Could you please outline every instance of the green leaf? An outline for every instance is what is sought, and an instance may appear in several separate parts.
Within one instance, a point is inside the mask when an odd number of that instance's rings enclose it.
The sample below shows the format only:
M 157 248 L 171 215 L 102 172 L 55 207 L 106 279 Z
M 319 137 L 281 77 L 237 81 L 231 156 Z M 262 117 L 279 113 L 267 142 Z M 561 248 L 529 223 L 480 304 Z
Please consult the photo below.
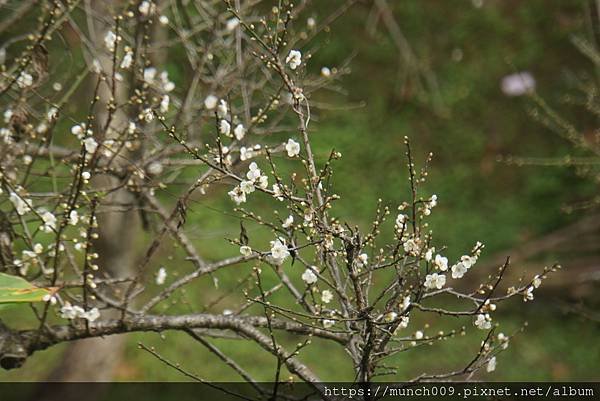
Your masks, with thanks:
M 0 304 L 11 303 L 26 303 L 42 301 L 45 296 L 54 294 L 58 289 L 54 287 L 48 288 L 40 288 L 35 286 L 24 279 L 16 276 L 0 273 Z

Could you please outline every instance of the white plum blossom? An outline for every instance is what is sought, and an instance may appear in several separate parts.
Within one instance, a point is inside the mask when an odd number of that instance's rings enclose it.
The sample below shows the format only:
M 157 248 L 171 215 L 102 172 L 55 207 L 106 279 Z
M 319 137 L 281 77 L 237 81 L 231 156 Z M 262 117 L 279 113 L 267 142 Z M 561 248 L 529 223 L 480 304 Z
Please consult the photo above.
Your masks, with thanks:
M 309 268 L 307 268 L 304 272 L 301 277 L 304 282 L 309 285 L 316 283 L 318 279 L 317 275 L 314 273 L 313 269 Z
M 322 323 L 324 328 L 330 328 L 334 326 L 336 322 L 335 320 L 327 319 L 323 319 Z
M 359 255 L 358 256 L 356 262 L 357 266 L 360 268 L 365 267 L 368 263 L 368 254 L 364 253 L 363 253 Z
M 83 171 L 85 172 L 82 172 L 82 178 L 85 180 L 89 180 L 91 177 L 91 173 L 87 171 Z
M 227 102 L 223 99 L 220 99 L 217 106 L 217 116 L 222 119 L 226 118 L 226 117 L 228 113 L 228 106 Z
M 496 368 L 496 358 L 494 355 L 488 362 L 486 367 L 486 371 L 489 373 L 494 371 Z
M 294 70 L 301 65 L 302 61 L 302 55 L 300 51 L 296 50 L 291 50 L 286 58 L 285 62 L 289 65 L 292 70 Z
M 40 227 L 43 232 L 49 233 L 55 230 L 56 228 L 56 224 L 57 220 L 55 215 L 52 213 L 48 211 L 44 211 L 41 213 L 41 217 L 43 221 L 43 225 Z
M 534 299 L 533 290 L 534 292 L 534 286 L 529 286 L 525 292 L 524 295 L 524 300 L 525 302 L 530 301 Z
M 156 6 L 150 1 L 145 0 L 140 3 L 138 9 L 141 15 L 146 16 L 147 16 L 151 14 L 155 11 Z
M 532 283 L 533 287 L 538 289 L 542 282 L 542 280 L 539 275 L 536 275 L 533 280 Z
M 151 84 L 154 82 L 157 72 L 156 68 L 152 67 L 148 67 L 144 69 L 143 74 L 143 78 L 146 83 Z
M 285 143 L 285 148 L 289 157 L 293 157 L 297 156 L 300 152 L 300 144 L 292 139 L 290 138 L 286 144 Z
M 175 89 L 175 85 L 174 82 L 170 81 L 168 77 L 168 72 L 166 71 L 162 71 L 160 75 L 160 78 L 163 86 L 163 90 L 166 92 L 170 92 Z
M 127 50 L 129 51 L 126 51 L 121 62 L 120 67 L 123 69 L 129 69 L 133 63 L 133 53 L 131 50 Z
M 82 307 L 75 305 L 71 305 L 67 300 L 60 310 L 62 319 L 63 318 L 71 320 L 78 318 L 86 319 L 90 322 L 97 320 L 100 316 L 99 310 L 95 307 L 87 311 L 85 311 Z
M 214 95 L 211 94 L 207 96 L 204 101 L 204 106 L 207 110 L 211 110 L 215 108 L 216 107 L 218 102 L 218 98 Z
M 288 248 L 285 242 L 285 239 L 281 238 L 277 238 L 277 239 L 271 242 L 271 247 L 270 251 L 272 258 L 276 260 L 280 265 L 290 254 Z
M 424 284 L 426 288 L 433 289 L 440 289 L 445 285 L 446 281 L 446 276 L 443 274 L 434 273 L 426 275 L 425 283 Z
M 324 66 L 324 67 L 321 68 L 321 75 L 326 78 L 329 78 L 331 76 L 331 72 L 330 68 Z
M 157 273 L 155 281 L 157 285 L 163 285 L 165 282 L 167 275 L 166 269 L 164 267 L 160 267 Z
M 3 114 L 3 118 L 5 123 L 9 123 L 14 113 L 13 113 L 12 109 L 6 109 Z
M 227 136 L 229 136 L 231 131 L 231 125 L 227 120 L 223 119 L 219 121 L 219 132 L 224 135 Z
M 20 216 L 22 216 L 31 210 L 29 206 L 30 202 L 25 200 L 20 196 L 14 192 L 10 192 L 9 199 L 14 206 L 17 212 Z
M 398 214 L 398 215 L 395 222 L 395 226 L 398 231 L 402 231 L 405 229 L 406 223 L 408 219 L 408 216 L 404 214 Z
M 491 322 L 492 320 L 489 314 L 478 314 L 474 322 L 474 325 L 478 328 L 482 330 L 489 330 L 491 327 Z
M 232 190 L 228 192 L 228 194 L 232 200 L 233 201 L 238 205 L 242 203 L 246 202 L 246 194 L 244 191 L 243 192 L 239 186 L 235 186 Z
M 423 339 L 424 335 L 424 333 L 420 330 L 419 330 L 415 332 L 415 339 L 419 340 Z
M 110 29 L 106 34 L 104 38 L 105 45 L 108 50 L 108 51 L 113 52 L 115 49 L 115 45 L 117 41 L 117 35 L 113 32 Z
M 58 110 L 56 107 L 52 107 L 48 109 L 46 116 L 49 121 L 51 121 L 55 120 L 58 116 Z
M 252 162 L 249 166 L 249 169 L 246 175 L 247 179 L 249 180 L 254 181 L 258 179 L 261 175 L 261 172 L 256 162 Z
M 100 313 L 98 309 L 98 308 L 95 307 L 83 313 L 81 317 L 89 321 L 89 322 L 93 322 L 99 318 L 100 317 Z
M 170 98 L 168 95 L 164 95 L 161 100 L 160 105 L 160 109 L 161 113 L 165 113 L 168 112 L 170 102 Z
M 240 22 L 238 18 L 237 17 L 233 17 L 226 21 L 226 30 L 230 32 L 234 30 L 237 26 L 238 27 Z
M 503 93 L 507 96 L 515 97 L 524 95 L 532 92 L 535 90 L 536 82 L 533 76 L 530 72 L 524 71 L 508 75 L 502 78 L 501 85 L 501 89 Z
M 154 117 L 154 114 L 151 108 L 147 108 L 142 111 L 142 117 L 146 122 L 150 122 L 153 121 Z
M 85 124 L 81 123 L 83 124 L 77 124 L 71 127 L 71 133 L 80 139 L 83 137 L 85 130 Z
M 169 19 L 166 15 L 162 15 L 159 17 L 159 21 L 161 25 L 167 25 L 169 23 Z
M 249 194 L 255 191 L 255 187 L 253 183 L 250 181 L 245 180 L 241 182 L 239 186 L 242 192 L 246 193 L 244 194 Z
M 287 228 L 291 227 L 294 221 L 294 219 L 292 215 L 289 215 L 283 223 L 282 226 L 283 228 Z
M 282 190 L 281 186 L 278 184 L 273 184 L 272 188 L 273 196 L 273 197 L 279 201 L 283 201 L 284 199 L 284 193 Z
M 451 269 L 452 273 L 452 278 L 455 279 L 459 279 L 463 277 L 464 275 L 468 270 L 467 265 L 462 262 L 456 263 L 458 264 L 453 265 Z
M 321 293 L 321 298 L 322 302 L 326 304 L 330 303 L 333 299 L 333 293 L 329 290 L 323 290 Z
M 32 75 L 24 71 L 22 71 L 18 78 L 16 82 L 19 87 L 23 89 L 32 86 L 33 82 L 33 78 Z
M 244 257 L 248 257 L 251 256 L 252 252 L 252 250 L 249 246 L 245 245 L 242 245 L 240 248 L 240 254 L 244 256 Z
M 448 258 L 444 257 L 443 256 L 438 254 L 437 256 L 436 254 L 434 261 L 434 265 L 441 271 L 446 271 L 448 268 Z
M 420 245 L 418 239 L 414 239 L 412 238 L 403 243 L 404 251 L 413 256 L 417 256 L 419 254 L 420 250 Z
M 246 133 L 246 129 L 245 128 L 242 124 L 238 124 L 234 129 L 234 134 L 235 138 L 239 141 L 243 139 Z
M 392 311 L 384 315 L 383 319 L 386 323 L 390 323 L 395 321 L 398 315 L 397 313 Z
M 74 226 L 78 224 L 79 218 L 79 216 L 77 210 L 71 210 L 69 214 L 69 218 L 68 220 L 69 224 Z
M 405 296 L 403 299 L 402 305 L 402 310 L 405 311 L 410 307 L 411 303 L 410 296 Z
M 84 141 L 84 145 L 87 153 L 94 154 L 98 147 L 98 144 L 94 138 L 90 136 L 91 137 L 87 137 Z

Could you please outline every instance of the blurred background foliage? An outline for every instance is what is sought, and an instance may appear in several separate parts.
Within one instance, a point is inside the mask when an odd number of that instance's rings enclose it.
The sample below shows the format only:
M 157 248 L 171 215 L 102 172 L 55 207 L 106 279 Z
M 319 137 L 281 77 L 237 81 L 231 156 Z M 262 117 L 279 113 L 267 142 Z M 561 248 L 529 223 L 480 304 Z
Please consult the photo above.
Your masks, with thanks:
M 332 147 L 344 154 L 333 175 L 336 192 L 342 196 L 335 213 L 359 225 L 368 223 L 374 213 L 378 197 L 392 206 L 408 198 L 403 136 L 411 138 L 419 162 L 431 151 L 434 155 L 425 192 L 439 195 L 439 205 L 429 219 L 437 244 L 447 246 L 450 259 L 458 257 L 479 240 L 487 245 L 480 263 L 493 265 L 496 255 L 507 256 L 519 251 L 520 247 L 571 225 L 596 212 L 588 210 L 565 213 L 565 207 L 597 195 L 598 184 L 571 167 L 521 166 L 504 162 L 510 156 L 551 158 L 586 154 L 533 118 L 534 102 L 528 97 L 506 97 L 500 89 L 500 81 L 506 75 L 526 69 L 536 78 L 538 95 L 584 131 L 597 129 L 596 116 L 563 101 L 574 90 L 572 77 L 580 74 L 595 75 L 594 65 L 572 45 L 574 36 L 594 43 L 598 40 L 596 6 L 592 0 L 406 0 L 389 2 L 397 23 L 411 49 L 410 57 L 401 54 L 383 22 L 374 16 L 370 6 L 356 5 L 302 51 L 313 53 L 307 68 L 317 74 L 322 66 L 336 67 L 348 60 L 349 74 L 340 77 L 337 91 L 326 91 L 312 95 L 312 104 L 325 106 L 312 118 L 311 127 L 317 158 L 324 162 Z M 500 330 L 510 334 L 528 322 L 523 334 L 511 341 L 511 347 L 499 358 L 497 372 L 481 376 L 490 380 L 600 380 L 600 325 L 592 316 L 572 312 L 580 302 L 592 310 L 598 305 L 597 282 L 583 283 L 573 279 L 580 269 L 598 270 L 597 230 L 585 237 L 593 244 L 581 251 L 565 241 L 514 265 L 516 273 L 539 271 L 543 265 L 559 261 L 565 268 L 555 283 L 537 293 L 535 303 L 515 302 L 501 309 L 494 320 L 502 323 Z M 182 333 L 131 334 L 126 360 L 117 372 L 116 380 L 185 380 L 182 376 L 136 348 L 140 340 L 200 375 L 215 380 L 237 379 L 232 372 Z M 219 192 L 194 202 L 187 213 L 194 240 L 201 241 L 206 258 L 225 256 L 237 251 L 224 240 L 237 236 L 239 220 L 231 214 L 232 204 Z M 400 376 L 386 379 L 410 378 L 417 372 L 456 368 L 468 361 L 481 338 L 469 335 L 413 353 L 403 353 L 395 360 L 403 366 Z M 352 372 L 346 356 L 316 342 L 303 356 L 325 380 L 345 379 Z M 273 360 L 247 342 L 226 343 L 223 348 L 245 363 L 259 379 L 270 380 Z M 35 354 L 20 371 L 0 372 L 0 380 L 35 380 L 45 376 L 65 346 Z M 179 304 L 168 306 L 169 310 L 190 310 L 217 297 L 214 288 L 208 285 L 178 294 Z M 319 1 L 296 24 L 301 27 L 307 17 L 322 18 L 341 4 L 337 1 Z M 166 60 L 171 79 L 181 76 L 175 56 Z M 233 269 L 218 278 L 227 283 L 241 278 Z M 587 262 L 570 269 L 570 262 L 584 254 Z M 263 242 L 261 232 L 252 231 L 256 242 Z M 169 254 L 160 262 L 169 268 Z M 227 298 L 217 308 L 229 307 Z M 573 240 L 584 242 L 574 234 Z

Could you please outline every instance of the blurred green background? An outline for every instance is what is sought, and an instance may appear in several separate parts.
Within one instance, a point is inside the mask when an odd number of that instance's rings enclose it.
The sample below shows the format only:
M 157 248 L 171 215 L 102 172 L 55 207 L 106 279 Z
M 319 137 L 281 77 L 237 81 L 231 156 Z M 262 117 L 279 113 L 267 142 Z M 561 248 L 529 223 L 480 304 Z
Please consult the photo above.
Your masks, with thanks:
M 581 0 L 404 0 L 391 2 L 395 17 L 415 56 L 411 64 L 404 62 L 381 20 L 368 27 L 369 6 L 357 5 L 308 46 L 314 53 L 308 68 L 317 74 L 322 66 L 334 67 L 350 57 L 350 73 L 338 82 L 347 94 L 323 92 L 310 100 L 335 106 L 319 112 L 311 124 L 317 160 L 324 161 L 333 147 L 344 155 L 333 176 L 336 192 L 343 195 L 336 212 L 359 224 L 367 224 L 379 197 L 390 205 L 407 198 L 407 191 L 403 136 L 411 138 L 419 162 L 431 151 L 434 157 L 425 191 L 439 195 L 439 204 L 429 220 L 438 243 L 448 246 L 448 255 L 452 260 L 471 248 L 477 239 L 487 244 L 481 263 L 497 255 L 509 255 L 516 247 L 576 222 L 594 211 L 564 212 L 564 206 L 591 198 L 599 191 L 596 183 L 571 168 L 511 165 L 500 161 L 510 155 L 529 157 L 555 157 L 586 154 L 540 124 L 530 113 L 534 103 L 526 97 L 506 97 L 499 88 L 502 77 L 525 69 L 536 78 L 538 94 L 584 131 L 597 129 L 595 116 L 563 101 L 574 89 L 570 77 L 578 74 L 595 75 L 594 65 L 573 46 L 572 37 L 582 37 L 593 42 L 597 39 L 594 2 Z M 583 302 L 592 310 L 599 304 L 597 283 L 581 292 L 570 280 L 569 261 L 575 252 L 569 248 L 548 250 L 515 269 L 539 270 L 543 265 L 559 261 L 566 269 L 555 284 L 537 294 L 535 303 L 515 302 L 497 312 L 495 320 L 501 323 L 500 331 L 511 333 L 529 322 L 524 332 L 512 340 L 510 348 L 499 357 L 497 370 L 493 375 L 481 374 L 487 380 L 600 380 L 600 324 L 591 318 L 565 312 L 562 304 Z M 171 333 L 130 335 L 125 361 L 118 369 L 116 380 L 186 380 L 183 376 L 136 348 L 137 341 L 143 341 L 202 377 L 214 380 L 238 379 L 226 367 L 184 335 Z M 215 211 L 232 208 L 219 194 L 191 206 L 187 224 L 199 227 L 191 237 L 205 242 L 206 258 L 231 255 L 232 249 L 223 238 L 236 236 L 237 219 Z M 389 380 L 413 377 L 415 372 L 457 369 L 469 361 L 481 340 L 477 333 L 403 355 L 395 360 L 401 366 L 400 375 Z M 347 379 L 352 371 L 345 354 L 317 342 L 302 356 L 324 380 Z M 216 341 L 260 379 L 271 380 L 273 360 L 249 343 Z M 0 380 L 37 380 L 51 370 L 64 346 L 35 354 L 20 371 L 0 372 Z M 215 297 L 209 285 L 193 293 L 179 294 L 180 298 L 207 301 Z M 313 16 L 318 20 L 339 5 L 338 1 L 316 2 Z M 588 269 L 598 268 L 597 249 L 586 250 L 590 260 Z M 219 279 L 230 283 L 240 278 L 231 270 Z M 227 299 L 218 306 L 228 307 Z

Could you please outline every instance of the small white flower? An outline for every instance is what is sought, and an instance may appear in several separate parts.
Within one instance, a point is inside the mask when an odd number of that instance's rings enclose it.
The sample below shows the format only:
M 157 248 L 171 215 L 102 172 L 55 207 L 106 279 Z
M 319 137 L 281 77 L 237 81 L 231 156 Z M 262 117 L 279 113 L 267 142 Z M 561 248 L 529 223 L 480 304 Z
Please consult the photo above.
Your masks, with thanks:
M 245 192 L 242 191 L 239 186 L 236 186 L 233 190 L 229 191 L 228 194 L 233 201 L 238 205 L 242 203 L 246 202 L 246 196 Z
M 226 30 L 230 32 L 234 30 L 239 24 L 240 22 L 238 18 L 234 17 L 227 20 L 226 25 Z
M 158 161 L 153 161 L 147 166 L 146 171 L 147 171 L 149 175 L 156 176 L 161 175 L 164 170 L 163 164 Z
M 227 120 L 223 119 L 219 121 L 219 132 L 224 135 L 227 136 L 229 135 L 231 130 L 231 126 L 229 122 Z
M 98 148 L 98 144 L 94 138 L 90 136 L 91 137 L 87 137 L 84 141 L 84 145 L 86 150 L 89 154 L 93 154 L 97 149 Z
M 301 277 L 304 282 L 309 285 L 313 284 L 317 282 L 318 278 L 311 268 L 307 268 L 304 272 Z
M 159 21 L 161 25 L 167 25 L 169 23 L 169 19 L 166 15 L 162 15 L 159 17 Z
M 542 281 L 538 274 L 533 278 L 532 284 L 534 288 L 538 288 L 541 285 Z
M 157 285 L 163 285 L 165 282 L 167 275 L 166 269 L 164 267 L 160 267 L 160 268 L 157 273 L 155 282 L 156 282 Z
M 524 300 L 525 302 L 533 300 L 534 298 L 533 292 L 534 288 L 533 286 L 529 286 L 526 291 L 524 295 Z
M 283 223 L 282 226 L 283 228 L 287 228 L 291 227 L 294 221 L 294 219 L 292 215 L 289 215 Z
M 433 289 L 438 288 L 436 289 L 440 289 L 445 285 L 446 281 L 446 277 L 444 274 L 432 273 L 434 274 L 430 274 L 426 275 L 426 279 L 424 284 L 426 288 Z
M 252 252 L 252 250 L 249 246 L 245 245 L 242 245 L 240 248 L 240 254 L 244 256 L 244 257 L 248 257 L 251 256 Z
M 71 127 L 71 133 L 80 139 L 83 137 L 85 129 L 85 124 L 78 124 Z
M 84 171 L 82 174 L 82 178 L 85 180 L 89 180 L 91 178 L 91 174 L 87 171 Z
M 273 184 L 272 189 L 273 193 L 273 197 L 280 201 L 283 201 L 284 199 L 284 193 L 281 188 L 279 184 Z
M 452 278 L 454 279 L 458 279 L 463 277 L 464 275 L 468 270 L 468 269 L 465 264 L 466 263 L 460 262 L 452 266 L 451 271 L 452 269 Z
M 475 320 L 474 325 L 478 328 L 482 330 L 489 330 L 491 327 L 491 317 L 487 314 L 478 314 Z
M 41 254 L 43 251 L 43 245 L 39 243 L 36 243 L 33 248 L 34 253 L 37 254 Z
M 89 321 L 89 322 L 93 322 L 99 318 L 100 317 L 100 313 L 98 309 L 98 308 L 95 307 L 80 315 L 82 316 L 81 317 Z
M 419 330 L 415 332 L 415 338 L 418 340 L 423 339 L 424 335 L 425 334 L 421 331 Z
M 329 78 L 331 75 L 331 70 L 327 67 L 322 67 L 321 70 L 321 75 L 326 78 Z
M 532 74 L 526 71 L 508 75 L 503 78 L 501 82 L 501 88 L 503 93 L 508 96 L 521 96 L 534 91 L 535 90 L 536 82 Z
M 245 180 L 241 182 L 239 186 L 242 192 L 246 193 L 244 194 L 249 194 L 255 191 L 255 187 L 253 183 L 250 181 Z
M 163 114 L 164 113 L 168 112 L 170 102 L 170 98 L 168 95 L 164 95 L 162 98 L 160 105 L 160 110 Z
M 322 302 L 326 304 L 330 303 L 333 299 L 333 293 L 329 290 L 323 290 L 321 293 L 321 298 Z
M 247 172 L 246 177 L 251 181 L 255 181 L 261 176 L 261 172 L 256 162 L 252 162 L 249 166 L 249 171 Z
M 50 294 L 47 294 L 41 299 L 45 302 L 49 302 L 53 305 L 54 305 L 58 302 L 57 301 L 56 297 L 55 297 Z
M 307 27 L 310 29 L 314 29 L 316 26 L 316 19 L 313 17 L 309 17 L 307 20 Z
M 273 258 L 281 264 L 290 254 L 287 246 L 283 238 L 279 238 L 271 242 L 271 247 L 270 251 Z
M 120 67 L 124 69 L 129 69 L 131 66 L 133 62 L 133 52 L 129 50 L 129 51 L 126 52 L 121 62 Z
M 13 111 L 10 109 L 6 109 L 4 113 L 3 114 L 4 121 L 5 123 L 9 123 L 13 115 Z
M 368 254 L 364 253 L 358 255 L 356 262 L 357 265 L 360 269 L 368 264 Z
M 493 372 L 496 368 L 496 357 L 494 356 L 488 361 L 487 365 L 486 370 L 488 373 Z
M 289 65 L 292 70 L 294 70 L 299 66 L 301 65 L 302 61 L 302 55 L 300 51 L 296 50 L 291 50 L 286 58 L 285 62 Z
M 293 157 L 297 156 L 300 152 L 300 144 L 292 139 L 290 138 L 287 143 L 286 142 L 285 148 L 289 157 Z
M 141 15 L 146 16 L 153 13 L 155 9 L 155 5 L 149 1 L 144 0 L 139 6 L 138 9 Z
M 22 216 L 31 210 L 26 201 L 21 197 L 14 192 L 10 192 L 9 199 L 14 206 L 17 212 L 20 216 Z
M 79 216 L 77 210 L 72 210 L 69 214 L 69 218 L 68 220 L 70 225 L 77 225 L 77 224 L 79 220 Z
M 410 296 L 405 296 L 403 299 L 402 306 L 402 310 L 405 311 L 408 309 L 411 304 Z
M 419 254 L 420 250 L 420 248 L 419 241 L 411 238 L 404 242 L 403 247 L 405 251 L 406 252 L 411 255 L 415 256 Z
M 397 313 L 392 311 L 386 314 L 383 319 L 385 323 L 390 323 L 396 320 L 397 316 L 398 316 Z
M 148 67 L 144 69 L 143 74 L 143 78 L 146 83 L 151 84 L 154 82 L 157 72 L 156 68 L 152 67 Z
M 24 71 L 22 71 L 17 80 L 17 85 L 21 88 L 26 88 L 32 86 L 33 82 L 33 76 L 28 73 Z
M 448 259 L 438 254 L 437 256 L 436 254 L 434 261 L 434 265 L 441 271 L 446 271 L 448 268 Z
M 207 96 L 204 101 L 204 105 L 206 109 L 210 110 L 214 109 L 217 105 L 218 99 L 217 97 L 211 94 Z
M 234 132 L 235 137 L 238 141 L 243 139 L 246 133 L 246 129 L 245 128 L 242 124 L 239 124 L 235 127 Z
M 142 115 L 143 119 L 147 122 L 149 122 L 153 121 L 154 117 L 154 114 L 152 110 L 153 109 L 147 108 L 143 110 Z
M 330 328 L 334 326 L 336 322 L 335 320 L 327 319 L 323 319 L 322 322 L 324 328 Z
M 55 216 L 55 215 L 48 211 L 46 211 L 41 214 L 41 218 L 42 218 L 44 224 L 41 226 L 42 231 L 49 233 L 56 229 L 56 224 L 57 220 Z
M 50 122 L 51 121 L 55 120 L 58 116 L 58 110 L 56 107 L 52 107 L 48 110 L 47 114 L 47 118 Z
M 227 102 L 223 99 L 221 99 L 218 104 L 217 107 L 217 116 L 222 119 L 223 119 L 227 116 L 228 112 L 228 106 Z
M 107 49 L 112 53 L 115 49 L 115 45 L 117 41 L 117 35 L 113 32 L 109 30 L 106 34 L 104 38 L 105 45 Z

